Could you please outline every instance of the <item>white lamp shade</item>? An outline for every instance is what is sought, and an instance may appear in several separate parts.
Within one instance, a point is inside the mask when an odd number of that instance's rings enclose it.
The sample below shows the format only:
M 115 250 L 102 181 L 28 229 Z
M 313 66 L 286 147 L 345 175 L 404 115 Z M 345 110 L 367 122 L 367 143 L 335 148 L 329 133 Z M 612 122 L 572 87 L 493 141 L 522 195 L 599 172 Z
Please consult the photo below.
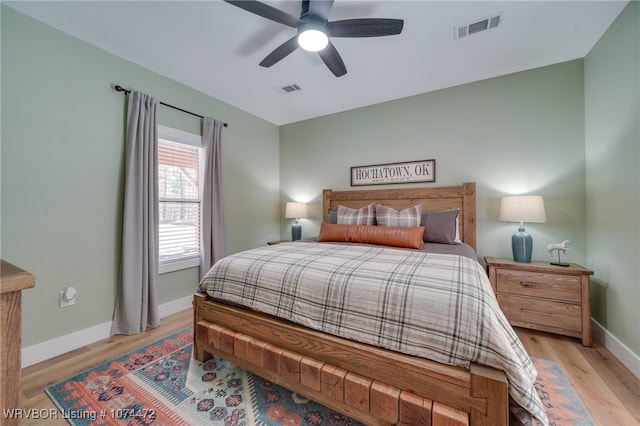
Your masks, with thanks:
M 285 218 L 292 218 L 296 219 L 301 218 L 308 218 L 307 203 L 291 202 L 287 202 L 285 212 Z
M 500 216 L 500 221 L 517 222 L 537 222 L 539 223 L 546 222 L 546 217 L 543 197 L 535 195 L 522 195 L 520 196 L 511 196 L 503 197 L 501 201 Z

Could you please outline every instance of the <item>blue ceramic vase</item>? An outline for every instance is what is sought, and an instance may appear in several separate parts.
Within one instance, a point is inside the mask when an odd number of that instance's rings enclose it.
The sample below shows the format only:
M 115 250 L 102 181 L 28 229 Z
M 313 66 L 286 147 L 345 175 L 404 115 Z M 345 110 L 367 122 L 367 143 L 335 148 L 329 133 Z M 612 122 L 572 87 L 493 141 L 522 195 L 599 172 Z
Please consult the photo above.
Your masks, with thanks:
M 291 228 L 292 236 L 292 241 L 296 241 L 301 239 L 301 226 L 297 220 L 296 220 L 292 226 Z
M 512 245 L 513 259 L 517 262 L 530 263 L 532 254 L 532 237 L 526 233 L 524 227 L 519 227 L 517 232 L 512 235 Z

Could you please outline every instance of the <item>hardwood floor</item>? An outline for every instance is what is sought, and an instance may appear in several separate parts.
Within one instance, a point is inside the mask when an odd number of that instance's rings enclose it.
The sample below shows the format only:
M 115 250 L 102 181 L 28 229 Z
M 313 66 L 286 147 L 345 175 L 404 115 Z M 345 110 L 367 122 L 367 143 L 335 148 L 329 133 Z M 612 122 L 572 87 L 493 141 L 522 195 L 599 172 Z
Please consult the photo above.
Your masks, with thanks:
M 640 381 L 602 346 L 597 340 L 591 349 L 583 347 L 577 339 L 521 329 L 515 329 L 530 355 L 556 361 L 572 383 L 596 425 L 609 426 L 625 426 L 640 425 Z M 192 324 L 192 310 L 187 310 L 163 319 L 160 327 L 136 336 L 115 336 L 22 370 L 22 384 L 21 408 L 30 409 L 55 409 L 55 406 L 44 392 L 45 388 L 85 370 L 170 334 Z M 43 420 L 23 420 L 20 425 L 43 425 Z M 46 421 L 46 425 L 67 425 L 63 419 Z
M 517 333 L 528 352 L 531 356 L 548 359 L 557 362 L 570 381 L 596 425 L 609 426 L 619 425 L 623 426 L 640 425 L 640 381 L 623 365 L 598 341 L 594 339 L 592 348 L 583 347 L 578 339 L 516 328 Z

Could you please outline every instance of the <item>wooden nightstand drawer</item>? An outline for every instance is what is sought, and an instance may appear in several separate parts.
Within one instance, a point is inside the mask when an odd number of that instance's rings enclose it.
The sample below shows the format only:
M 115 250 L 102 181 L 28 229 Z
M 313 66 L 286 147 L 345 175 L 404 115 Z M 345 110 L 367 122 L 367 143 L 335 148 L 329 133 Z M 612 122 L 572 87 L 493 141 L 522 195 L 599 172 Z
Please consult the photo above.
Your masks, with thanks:
M 563 301 L 581 303 L 581 281 L 579 276 L 572 276 L 503 269 L 496 270 L 496 284 L 498 293 L 508 293 Z
M 575 336 L 579 336 L 582 329 L 582 310 L 580 304 L 566 303 L 550 300 L 527 297 L 522 297 L 509 294 L 500 293 L 497 297 L 499 303 L 503 311 L 512 324 L 524 327 L 551 331 L 550 328 L 555 328 L 567 335 L 564 331 L 575 332 Z

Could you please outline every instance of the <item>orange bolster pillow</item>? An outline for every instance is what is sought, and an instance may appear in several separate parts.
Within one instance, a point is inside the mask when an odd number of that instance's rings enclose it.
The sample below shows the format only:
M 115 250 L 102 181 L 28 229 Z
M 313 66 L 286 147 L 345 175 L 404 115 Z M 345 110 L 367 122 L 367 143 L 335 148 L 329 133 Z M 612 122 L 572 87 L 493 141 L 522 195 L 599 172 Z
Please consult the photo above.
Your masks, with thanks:
M 423 235 L 425 227 L 396 227 L 365 225 L 357 225 L 331 224 L 322 222 L 320 232 L 317 242 L 342 242 L 363 243 L 408 248 L 421 249 L 423 244 Z

